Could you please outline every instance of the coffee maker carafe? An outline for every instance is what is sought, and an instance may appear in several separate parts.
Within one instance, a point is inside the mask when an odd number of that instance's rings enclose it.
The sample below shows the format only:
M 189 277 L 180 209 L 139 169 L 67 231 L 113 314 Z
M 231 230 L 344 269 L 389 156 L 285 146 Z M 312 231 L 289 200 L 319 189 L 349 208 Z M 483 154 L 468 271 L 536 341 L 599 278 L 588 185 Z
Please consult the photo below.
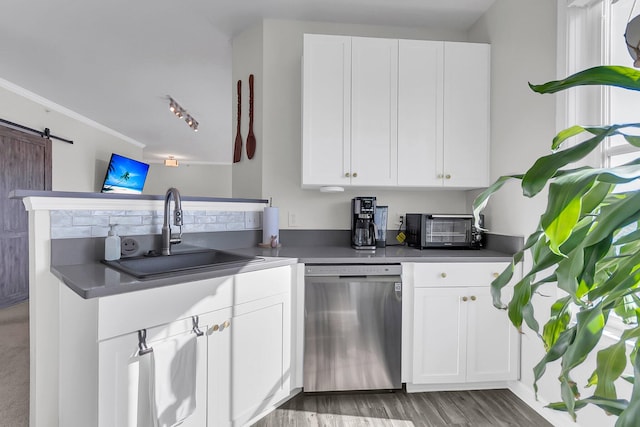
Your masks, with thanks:
M 375 250 L 376 246 L 376 228 L 374 218 L 376 207 L 376 197 L 356 197 L 352 199 L 351 220 L 351 237 L 352 247 L 356 249 L 367 250 Z

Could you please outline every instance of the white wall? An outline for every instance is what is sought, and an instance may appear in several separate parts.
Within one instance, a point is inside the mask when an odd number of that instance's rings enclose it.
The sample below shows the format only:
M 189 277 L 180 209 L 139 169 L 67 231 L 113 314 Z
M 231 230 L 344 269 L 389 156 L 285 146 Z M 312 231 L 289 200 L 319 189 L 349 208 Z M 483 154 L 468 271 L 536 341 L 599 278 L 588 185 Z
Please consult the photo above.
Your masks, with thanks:
M 301 190 L 301 78 L 302 34 L 307 33 L 336 34 L 379 37 L 465 41 L 466 34 L 443 29 L 384 27 L 298 21 L 265 20 L 262 24 L 262 65 L 256 73 L 256 84 L 260 89 L 263 99 L 256 102 L 262 103 L 256 114 L 262 115 L 262 138 L 258 138 L 258 153 L 262 156 L 261 197 L 268 198 L 272 197 L 274 206 L 280 207 L 280 228 L 292 228 L 319 229 L 346 229 L 350 227 L 349 219 L 350 199 L 359 195 L 373 195 L 378 197 L 378 204 L 390 206 L 390 228 L 394 227 L 392 220 L 395 215 L 410 212 L 463 213 L 467 211 L 464 191 L 437 191 L 351 190 L 336 194 L 321 193 L 317 190 Z M 234 39 L 234 77 L 236 63 L 248 56 L 258 57 L 255 42 L 241 52 L 245 38 L 260 39 L 255 33 L 259 28 L 250 30 Z M 240 186 L 249 184 L 237 180 L 257 179 L 253 173 L 239 173 L 242 163 L 234 165 L 233 184 L 235 197 L 256 196 L 252 193 L 242 194 Z M 295 214 L 297 225 L 289 225 L 289 213 Z
M 98 192 L 102 183 L 110 157 L 113 152 L 139 160 L 144 161 L 143 146 L 104 126 L 0 78 L 0 118 L 41 131 L 48 127 L 52 134 L 73 141 L 73 145 L 52 138 L 52 190 L 58 191 Z M 144 194 L 163 194 L 169 186 L 175 186 L 185 195 L 196 196 L 231 197 L 231 165 L 182 165 L 178 168 L 166 168 L 152 164 L 144 189 Z
M 167 167 L 162 164 L 152 163 L 150 165 L 149 172 L 143 193 L 146 194 L 165 194 L 166 190 L 171 187 L 177 188 L 183 196 L 224 197 L 231 197 L 231 165 L 207 165 L 180 163 L 179 167 Z
M 70 191 L 93 192 L 98 190 L 102 182 L 111 153 L 116 152 L 125 156 L 141 160 L 143 150 L 142 146 L 133 144 L 105 130 L 101 130 L 67 114 L 62 113 L 65 109 L 35 95 L 0 78 L 0 118 L 41 131 L 48 127 L 52 134 L 74 141 L 74 145 L 52 139 L 52 190 L 57 191 Z M 73 112 L 68 112 L 73 116 Z
M 263 29 L 261 23 L 234 38 L 232 42 L 232 82 L 233 92 L 232 103 L 233 137 L 231 142 L 235 141 L 237 124 L 237 81 L 241 79 L 241 123 L 242 153 L 240 162 L 233 164 L 232 169 L 232 197 L 255 198 L 262 198 L 262 181 L 264 142 L 263 133 L 264 111 L 268 110 L 263 95 L 263 75 L 262 71 L 263 53 Z M 249 125 L 249 74 L 254 74 L 254 133 L 256 137 L 256 151 L 253 159 L 248 159 L 246 152 L 246 143 Z

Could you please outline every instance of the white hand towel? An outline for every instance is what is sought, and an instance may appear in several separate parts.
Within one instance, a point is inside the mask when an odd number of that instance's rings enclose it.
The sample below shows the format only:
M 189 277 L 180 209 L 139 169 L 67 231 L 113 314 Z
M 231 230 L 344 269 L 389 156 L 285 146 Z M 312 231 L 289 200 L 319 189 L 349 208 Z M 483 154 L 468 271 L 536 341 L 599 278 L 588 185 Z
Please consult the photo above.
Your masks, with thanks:
M 182 335 L 159 342 L 153 344 L 153 352 L 149 354 L 151 356 L 150 365 L 152 378 L 150 382 L 150 397 L 155 427 L 172 427 L 182 422 L 196 410 L 196 390 L 197 336 L 194 334 Z

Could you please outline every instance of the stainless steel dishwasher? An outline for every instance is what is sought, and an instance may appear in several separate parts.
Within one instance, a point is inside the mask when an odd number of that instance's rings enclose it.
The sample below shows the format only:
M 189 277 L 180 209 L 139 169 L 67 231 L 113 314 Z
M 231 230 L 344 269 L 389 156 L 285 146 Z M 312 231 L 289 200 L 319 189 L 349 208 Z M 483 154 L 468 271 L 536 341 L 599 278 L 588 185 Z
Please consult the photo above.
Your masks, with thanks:
M 358 264 L 354 265 L 305 265 L 305 323 L 303 388 L 305 392 L 386 389 L 401 389 L 401 334 L 402 300 L 401 265 Z

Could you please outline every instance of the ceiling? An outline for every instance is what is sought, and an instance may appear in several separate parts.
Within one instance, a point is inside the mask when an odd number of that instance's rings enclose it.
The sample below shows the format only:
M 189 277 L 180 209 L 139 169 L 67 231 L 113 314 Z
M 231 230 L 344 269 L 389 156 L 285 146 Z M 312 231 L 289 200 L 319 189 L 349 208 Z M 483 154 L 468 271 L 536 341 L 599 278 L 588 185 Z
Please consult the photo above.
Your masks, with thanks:
M 257 24 L 264 18 L 413 27 L 433 27 L 466 30 L 490 7 L 494 0 L 121 0 L 3 0 L 4 13 L 0 14 L 0 77 L 93 120 L 144 145 L 144 159 L 154 161 L 172 155 L 186 163 L 232 163 L 232 128 L 231 39 L 240 32 Z M 193 132 L 184 121 L 175 119 L 168 110 L 168 95 L 172 95 L 200 124 L 198 132 Z M 74 135 L 58 135 L 72 139 Z

